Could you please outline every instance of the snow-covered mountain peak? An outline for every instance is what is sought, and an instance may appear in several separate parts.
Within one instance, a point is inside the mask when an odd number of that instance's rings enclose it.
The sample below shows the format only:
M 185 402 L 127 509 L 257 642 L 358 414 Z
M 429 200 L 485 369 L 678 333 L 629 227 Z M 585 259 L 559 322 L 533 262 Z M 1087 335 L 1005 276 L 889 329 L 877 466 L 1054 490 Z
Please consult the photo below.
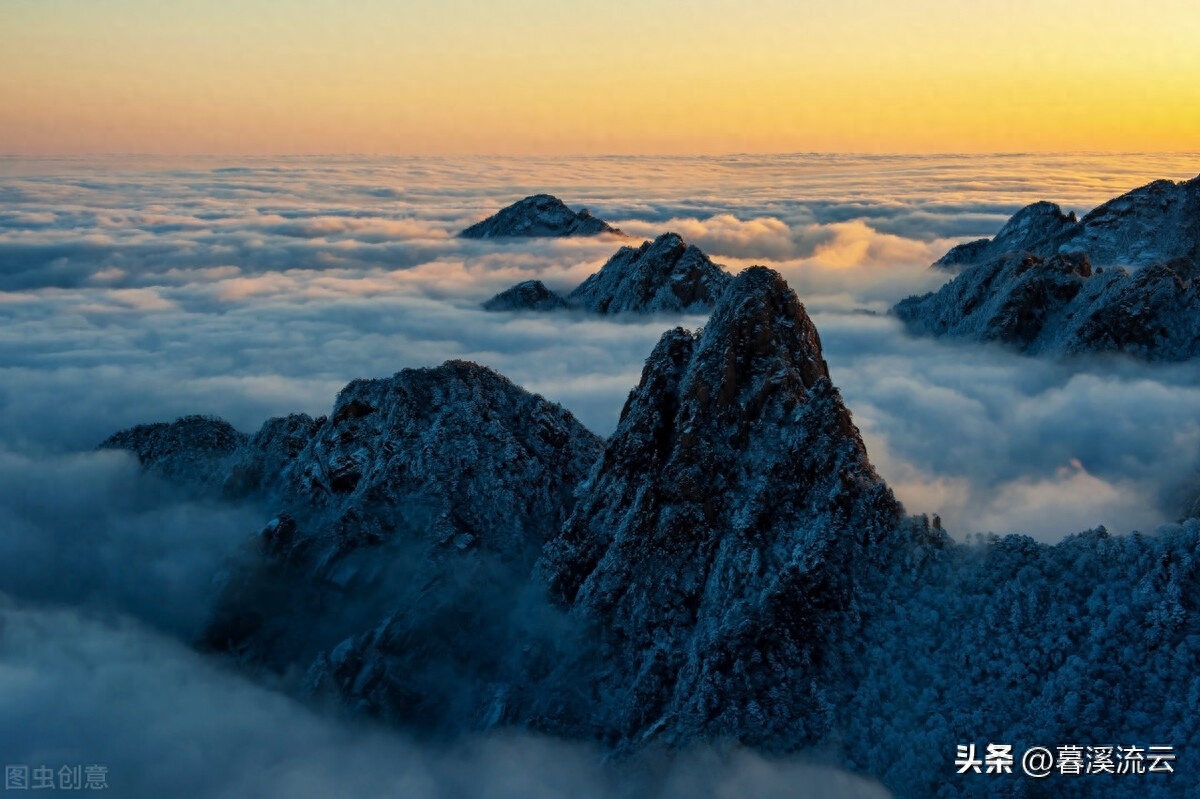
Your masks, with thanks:
M 141 424 L 113 434 L 99 445 L 100 449 L 128 450 L 134 453 L 145 468 L 170 479 L 208 486 L 221 480 L 227 461 L 247 443 L 247 436 L 235 429 L 225 420 L 209 416 L 192 415 L 179 418 L 174 422 Z
M 829 380 L 828 368 L 823 356 L 819 334 L 798 298 L 780 274 L 764 267 L 756 266 L 745 270 L 734 278 L 703 332 L 697 348 L 697 361 L 721 370 L 710 375 L 708 379 L 720 381 L 720 397 L 727 399 L 735 397 L 757 378 L 768 378 L 778 384 L 786 376 L 791 376 L 806 389 L 812 388 L 818 380 Z
M 1187 181 L 1158 180 L 1106 202 L 1083 217 L 1078 233 L 1071 236 L 1061 247 L 1063 251 L 1086 253 L 1097 266 L 1115 265 L 1135 269 L 1184 258 L 1200 262 L 1200 176 Z
M 892 310 L 913 332 L 1001 341 L 1031 353 L 1074 354 L 1097 352 L 1120 352 L 1152 360 L 1186 360 L 1200 355 L 1200 283 L 1196 279 L 1200 255 L 1200 179 L 1184 181 L 1157 180 L 1103 204 L 1077 221 L 1050 203 L 1035 203 L 1015 215 L 994 239 L 967 243 L 954 248 L 934 266 L 958 266 L 961 273 L 935 293 L 905 298 Z
M 817 333 L 794 292 L 777 272 L 754 266 L 735 277 L 699 336 L 678 328 L 664 335 L 648 360 L 600 463 L 581 492 L 562 534 L 548 544 L 537 569 L 555 597 L 606 633 L 614 670 L 601 681 L 615 691 L 607 722 L 629 739 L 656 733 L 680 742 L 697 735 L 734 735 L 745 741 L 764 740 L 812 710 L 801 653 L 819 648 L 824 629 L 846 608 L 857 571 L 881 556 L 876 544 L 896 529 L 902 510 L 870 464 L 858 432 L 829 377 Z M 771 628 L 770 640 L 755 632 Z

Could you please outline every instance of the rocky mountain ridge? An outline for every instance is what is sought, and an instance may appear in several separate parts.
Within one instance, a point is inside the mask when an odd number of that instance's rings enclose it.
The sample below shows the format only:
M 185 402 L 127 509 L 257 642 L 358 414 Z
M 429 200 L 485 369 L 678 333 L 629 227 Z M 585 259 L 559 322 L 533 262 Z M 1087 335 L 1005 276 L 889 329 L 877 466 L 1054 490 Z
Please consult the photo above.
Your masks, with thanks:
M 1186 181 L 1159 180 L 1130 191 L 1099 206 L 1078 220 L 1073 212 L 1066 215 L 1057 204 L 1043 201 L 1029 205 L 1017 212 L 993 239 L 982 239 L 955 246 L 934 265 L 949 268 L 985 263 L 1013 252 L 1026 252 L 1041 258 L 1050 258 L 1060 254 L 1084 254 L 1098 267 L 1118 266 L 1133 270 L 1178 259 L 1200 261 L 1200 176 Z
M 1200 258 L 1200 177 L 1184 182 L 1156 181 L 1102 205 L 1077 221 L 1050 203 L 1036 203 L 1016 214 L 995 238 L 957 246 L 934 265 L 961 268 L 958 275 L 936 292 L 905 298 L 892 311 L 913 333 L 1001 342 L 1032 354 L 1076 355 L 1090 353 L 1121 353 L 1150 360 L 1180 361 L 1200 356 L 1200 285 L 1196 280 Z

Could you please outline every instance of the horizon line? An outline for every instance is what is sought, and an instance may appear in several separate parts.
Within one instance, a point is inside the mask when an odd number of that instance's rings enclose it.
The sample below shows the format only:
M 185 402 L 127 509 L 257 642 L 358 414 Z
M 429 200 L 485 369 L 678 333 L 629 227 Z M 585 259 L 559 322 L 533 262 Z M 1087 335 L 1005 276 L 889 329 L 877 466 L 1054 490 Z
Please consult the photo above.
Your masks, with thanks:
M 788 151 L 736 151 L 705 153 L 649 153 L 645 152 L 573 153 L 425 153 L 320 151 L 295 153 L 149 152 L 115 152 L 99 151 L 68 153 L 40 153 L 0 152 L 0 160 L 38 160 L 104 158 L 254 158 L 397 158 L 464 159 L 483 158 L 542 159 L 675 158 L 793 157 L 798 156 L 849 156 L 867 158 L 917 158 L 1002 156 L 1006 157 L 1083 155 L 1095 156 L 1195 155 L 1200 158 L 1200 150 L 1048 150 L 940 151 L 933 152 L 909 151 L 800 150 Z

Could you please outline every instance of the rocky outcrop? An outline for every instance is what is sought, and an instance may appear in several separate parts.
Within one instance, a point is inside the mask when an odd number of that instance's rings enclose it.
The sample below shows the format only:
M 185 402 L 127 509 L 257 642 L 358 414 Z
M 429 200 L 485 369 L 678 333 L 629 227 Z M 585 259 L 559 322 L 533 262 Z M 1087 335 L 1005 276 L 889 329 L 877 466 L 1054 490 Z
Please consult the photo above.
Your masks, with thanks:
M 1064 214 L 1057 204 L 1042 201 L 1029 205 L 1017 212 L 993 239 L 981 239 L 959 245 L 947 252 L 934 266 L 948 268 L 986 262 L 1012 252 L 1028 251 L 1055 253 L 1058 246 L 1078 229 L 1078 221 L 1074 213 Z
M 114 434 L 100 444 L 99 449 L 127 450 L 134 453 L 145 469 L 174 481 L 208 489 L 220 488 L 233 462 L 248 442 L 248 437 L 224 420 L 209 416 L 193 415 L 179 418 L 175 422 L 142 424 Z
M 939 267 L 954 268 L 990 262 L 1009 253 L 1026 252 L 1041 258 L 1050 258 L 1058 254 L 1085 254 L 1098 267 L 1121 266 L 1134 270 L 1179 259 L 1200 260 L 1200 180 L 1199 176 L 1187 181 L 1158 180 L 1104 203 L 1077 221 L 1074 213 L 1066 214 L 1054 203 L 1038 202 L 1026 207 L 1013 216 L 993 239 L 983 239 L 956 246 L 934 264 Z
M 593 216 L 586 209 L 576 212 L 552 195 L 540 194 L 527 197 L 501 210 L 492 216 L 468 227 L 459 233 L 460 237 L 472 239 L 489 239 L 511 237 L 548 237 L 591 236 L 603 233 L 622 235 L 620 230 Z
M 1135 269 L 1183 259 L 1200 262 L 1200 176 L 1187 181 L 1159 180 L 1114 199 L 1096 208 L 1081 219 L 1079 229 L 1059 248 L 1064 251 L 1086 253 L 1095 265 L 1103 267 L 1114 265 Z
M 643 313 L 707 313 L 718 300 L 732 277 L 697 247 L 686 243 L 678 234 L 666 233 L 637 247 L 622 247 L 607 262 L 562 300 L 537 281 L 527 281 L 497 295 L 483 305 L 486 310 L 551 310 L 562 307 L 575 308 L 598 314 Z
M 530 280 L 519 283 L 508 289 L 497 294 L 483 304 L 483 308 L 488 311 L 545 311 L 567 308 L 568 304 L 565 299 L 548 288 L 540 280 Z
M 430 540 L 458 548 L 477 547 L 516 558 L 528 546 L 538 547 L 556 530 L 576 484 L 594 459 L 601 442 L 564 409 L 524 390 L 488 368 L 464 361 L 451 361 L 433 369 L 406 369 L 387 379 L 355 380 L 341 391 L 329 417 L 284 470 L 282 500 L 290 510 L 342 520 L 370 511 L 380 521 L 419 506 Z
M 696 246 L 687 244 L 678 234 L 667 233 L 636 248 L 623 247 L 597 272 L 590 276 L 567 296 L 568 302 L 589 311 L 602 314 L 631 313 L 694 313 L 707 312 L 718 300 L 732 278 L 722 267 L 714 263 Z
M 604 726 L 618 741 L 635 742 L 655 735 L 676 743 L 703 737 L 732 737 L 745 742 L 810 739 L 820 733 L 826 708 L 812 686 L 826 633 L 849 607 L 857 571 L 868 567 L 900 520 L 901 508 L 870 464 L 857 429 L 829 377 L 817 332 L 796 296 L 777 273 L 756 266 L 736 276 L 700 335 L 677 329 L 664 335 L 650 358 L 595 471 L 581 491 L 574 513 L 547 547 L 537 569 L 557 600 L 594 626 L 603 643 L 605 671 L 599 678 Z

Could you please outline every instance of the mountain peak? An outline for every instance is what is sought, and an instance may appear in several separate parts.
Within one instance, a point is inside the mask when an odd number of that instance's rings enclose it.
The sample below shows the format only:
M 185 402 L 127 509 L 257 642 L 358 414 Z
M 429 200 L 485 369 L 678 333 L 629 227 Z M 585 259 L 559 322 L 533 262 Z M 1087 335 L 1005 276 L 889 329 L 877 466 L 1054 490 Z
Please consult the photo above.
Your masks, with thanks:
M 235 460 L 232 480 L 251 489 L 262 486 L 279 515 L 261 534 L 262 550 L 231 582 L 206 635 L 208 646 L 235 651 L 273 667 L 285 662 L 308 662 L 322 650 L 395 610 L 394 598 L 402 587 L 389 580 L 390 558 L 411 557 L 415 562 L 445 563 L 449 575 L 462 557 L 477 557 L 494 566 L 493 578 L 525 578 L 546 540 L 555 535 L 572 508 L 574 491 L 598 456 L 602 442 L 562 407 L 524 389 L 492 369 L 470 361 L 450 360 L 436 367 L 404 369 L 387 378 L 353 380 L 339 392 L 329 416 L 314 420 L 299 416 L 270 421 Z M 277 585 L 286 585 L 285 599 L 274 592 Z
M 728 273 L 694 245 L 687 244 L 677 233 L 664 233 L 652 241 L 646 241 L 638 247 L 621 247 L 602 267 L 568 295 L 567 302 L 594 312 L 605 314 L 628 312 L 705 312 L 718 300 L 730 280 Z
M 1119 265 L 1135 269 L 1168 262 L 1179 257 L 1200 262 L 1200 177 L 1185 181 L 1157 180 L 1119 196 L 1097 207 L 1083 217 L 1078 234 L 1071 237 L 1062 247 L 1064 251 L 1085 252 L 1097 266 Z
M 1064 213 L 1058 204 L 1040 200 L 1022 208 L 1008 220 L 994 238 L 977 240 L 954 247 L 933 265 L 943 267 L 968 265 L 988 261 L 1011 252 L 1023 251 L 1040 252 L 1054 252 L 1059 244 L 1077 230 L 1079 223 L 1074 213 Z
M 817 332 L 799 300 L 777 272 L 756 266 L 734 277 L 699 336 L 678 328 L 665 334 L 646 363 L 640 383 L 629 396 L 618 426 L 560 535 L 548 543 L 537 569 L 554 596 L 606 632 L 613 670 L 600 680 L 613 688 L 612 727 L 631 740 L 655 732 L 679 743 L 697 735 L 736 735 L 744 741 L 764 740 L 803 710 L 771 697 L 771 685 L 797 685 L 796 702 L 805 707 L 805 654 L 820 646 L 821 630 L 847 607 L 856 573 L 884 551 L 871 546 L 897 528 L 901 507 L 870 465 L 860 436 L 829 377 Z M 773 629 L 769 643 L 755 630 Z
M 783 370 L 795 376 L 806 389 L 813 387 L 819 379 L 829 380 L 828 368 L 823 356 L 819 334 L 797 296 L 777 271 L 755 265 L 743 271 L 734 278 L 711 318 L 700 341 L 699 352 L 719 351 L 724 362 L 720 376 L 723 394 L 732 395 L 751 377 L 766 370 Z
M 555 196 L 547 194 L 535 194 L 522 199 L 502 209 L 495 214 L 461 231 L 459 237 L 481 239 L 512 237 L 548 237 L 589 236 L 604 233 L 621 234 L 620 230 L 593 216 L 585 209 L 576 212 Z

